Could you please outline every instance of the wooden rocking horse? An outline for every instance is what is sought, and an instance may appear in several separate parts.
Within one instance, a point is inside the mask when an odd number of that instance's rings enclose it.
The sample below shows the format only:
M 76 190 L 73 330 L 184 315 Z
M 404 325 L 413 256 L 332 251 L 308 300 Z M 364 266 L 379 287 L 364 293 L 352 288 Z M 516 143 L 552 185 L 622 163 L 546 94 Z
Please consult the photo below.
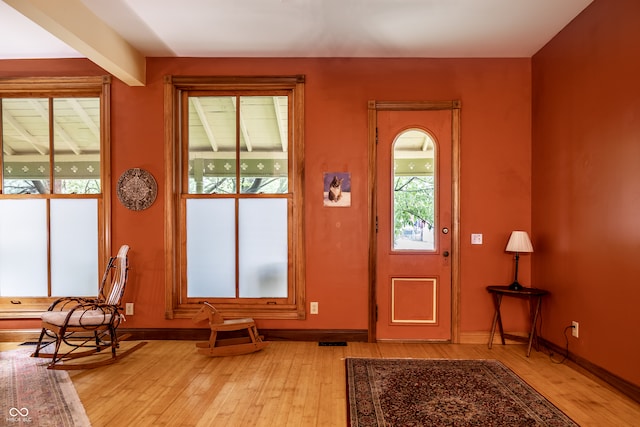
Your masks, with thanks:
M 197 352 L 209 356 L 223 356 L 240 355 L 258 351 L 264 348 L 268 345 L 259 334 L 253 318 L 230 319 L 225 320 L 219 311 L 211 304 L 204 302 L 203 306 L 197 314 L 191 319 L 195 322 L 199 322 L 208 319 L 211 332 L 211 334 L 208 342 L 196 342 Z M 228 332 L 230 331 L 246 331 L 247 336 L 219 339 L 218 332 Z

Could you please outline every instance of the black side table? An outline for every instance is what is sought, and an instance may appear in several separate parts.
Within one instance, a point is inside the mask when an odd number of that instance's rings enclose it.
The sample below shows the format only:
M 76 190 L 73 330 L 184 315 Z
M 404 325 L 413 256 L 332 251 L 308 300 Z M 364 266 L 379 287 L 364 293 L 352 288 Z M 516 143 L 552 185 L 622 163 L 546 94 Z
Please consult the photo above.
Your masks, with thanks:
M 522 337 L 506 334 L 504 333 L 500 311 L 500 308 L 503 296 L 522 298 L 527 298 L 529 301 L 531 321 L 531 329 L 527 338 L 528 342 L 528 346 L 526 354 L 529 358 L 533 341 L 535 340 L 537 349 L 537 340 L 536 323 L 540 310 L 543 297 L 548 294 L 548 291 L 534 288 L 524 288 L 520 290 L 513 290 L 506 286 L 488 286 L 487 291 L 493 295 L 495 309 L 495 313 L 492 325 L 488 348 L 491 350 L 497 323 L 500 331 L 502 345 L 505 345 L 505 336 L 512 339 L 522 339 Z

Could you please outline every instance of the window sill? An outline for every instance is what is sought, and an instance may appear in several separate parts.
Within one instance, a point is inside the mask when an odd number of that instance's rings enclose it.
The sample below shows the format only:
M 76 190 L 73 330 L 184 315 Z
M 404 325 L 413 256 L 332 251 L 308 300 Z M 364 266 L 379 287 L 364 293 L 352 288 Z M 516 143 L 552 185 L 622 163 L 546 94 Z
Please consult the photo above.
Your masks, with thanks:
M 225 318 L 235 318 L 250 317 L 256 319 L 271 319 L 294 320 L 304 320 L 306 317 L 306 312 L 303 310 L 299 310 L 295 307 L 262 308 L 264 307 L 242 308 L 232 307 L 230 308 L 219 305 L 214 305 L 220 311 Z M 192 305 L 177 308 L 166 313 L 166 319 L 172 319 L 193 318 L 202 306 Z
M 40 319 L 41 314 L 47 310 L 55 298 L 34 298 L 4 297 L 0 299 L 0 319 L 6 320 L 13 319 Z
M 5 320 L 10 320 L 33 319 L 40 319 L 41 314 L 48 310 L 44 309 L 37 309 L 28 309 L 18 310 L 14 309 L 10 310 L 0 309 L 0 319 Z

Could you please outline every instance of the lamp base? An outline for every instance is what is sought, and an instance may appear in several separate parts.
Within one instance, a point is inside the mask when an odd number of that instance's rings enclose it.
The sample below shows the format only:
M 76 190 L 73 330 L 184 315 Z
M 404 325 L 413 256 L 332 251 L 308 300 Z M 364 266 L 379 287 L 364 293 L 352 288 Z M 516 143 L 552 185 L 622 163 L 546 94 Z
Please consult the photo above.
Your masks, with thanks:
M 513 283 L 509 285 L 509 290 L 518 291 L 520 291 L 524 289 L 524 286 L 523 286 L 516 281 L 513 282 Z

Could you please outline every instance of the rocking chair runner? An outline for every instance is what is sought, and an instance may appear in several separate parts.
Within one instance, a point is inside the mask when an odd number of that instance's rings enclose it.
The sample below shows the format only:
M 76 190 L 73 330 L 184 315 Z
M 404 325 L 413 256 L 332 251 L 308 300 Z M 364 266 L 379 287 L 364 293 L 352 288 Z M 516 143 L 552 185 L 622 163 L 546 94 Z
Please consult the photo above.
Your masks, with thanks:
M 117 336 L 116 329 L 124 318 L 120 306 L 128 276 L 128 245 L 122 245 L 116 257 L 111 257 L 104 273 L 97 298 L 66 297 L 56 300 L 42 316 L 42 328 L 36 349 L 32 356 L 52 359 L 48 369 L 85 369 L 110 364 L 122 358 L 143 346 L 146 342 L 139 343 L 126 351 L 118 354 L 119 341 L 127 339 L 130 335 Z M 60 362 L 96 354 L 109 347 L 111 348 L 111 358 L 82 363 L 64 364 Z M 41 351 L 51 343 L 55 346 L 53 353 Z M 42 342 L 45 336 L 55 338 L 54 342 Z M 106 287 L 109 277 L 111 277 L 110 286 Z
M 208 342 L 200 342 L 196 343 L 198 353 L 210 356 L 228 356 L 245 354 L 261 350 L 268 345 L 259 334 L 253 318 L 231 319 L 225 320 L 219 311 L 211 304 L 204 302 L 203 306 L 198 313 L 191 319 L 196 322 L 208 319 L 211 332 L 211 334 Z M 218 339 L 218 332 L 224 332 L 227 331 L 246 331 L 247 336 L 232 338 Z

